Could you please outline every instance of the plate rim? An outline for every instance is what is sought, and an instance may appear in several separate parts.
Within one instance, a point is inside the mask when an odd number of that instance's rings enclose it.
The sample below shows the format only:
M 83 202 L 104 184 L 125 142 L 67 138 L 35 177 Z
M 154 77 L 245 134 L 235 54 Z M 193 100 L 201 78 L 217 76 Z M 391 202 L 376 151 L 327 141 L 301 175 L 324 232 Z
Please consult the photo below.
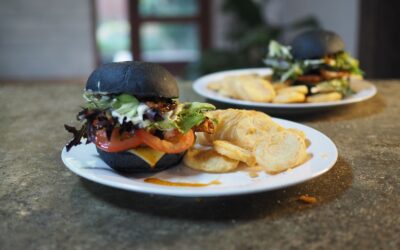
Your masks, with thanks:
M 87 179 L 96 183 L 119 189 L 141 193 L 161 195 L 180 197 L 208 197 L 227 196 L 242 195 L 270 191 L 284 188 L 302 183 L 310 180 L 322 175 L 334 167 L 338 158 L 338 149 L 332 140 L 327 136 L 321 132 L 309 126 L 279 118 L 273 118 L 273 120 L 279 124 L 282 123 L 290 124 L 301 127 L 305 127 L 325 140 L 330 145 L 332 152 L 329 153 L 332 154 L 331 159 L 322 170 L 316 172 L 309 176 L 303 177 L 294 181 L 281 183 L 272 187 L 266 187 L 262 185 L 250 186 L 250 188 L 242 189 L 235 188 L 233 189 L 215 189 L 189 188 L 186 187 L 174 188 L 147 183 L 143 183 L 141 186 L 111 181 L 107 179 L 101 178 L 89 171 L 78 171 L 76 167 L 70 166 L 68 162 L 65 159 L 67 153 L 65 146 L 63 149 L 61 155 L 62 160 L 65 166 L 71 171 L 82 178 Z M 143 188 L 144 184 L 149 187 L 147 188 Z M 108 168 L 102 171 L 110 171 Z M 222 175 L 223 174 L 215 174 L 217 175 Z
M 368 81 L 364 80 L 356 80 L 362 82 L 370 88 L 370 93 L 367 95 L 359 97 L 352 97 L 347 99 L 343 99 L 338 101 L 315 103 L 295 103 L 289 104 L 269 103 L 255 102 L 236 99 L 227 97 L 220 95 L 216 98 L 207 94 L 208 91 L 204 93 L 204 86 L 208 78 L 212 78 L 216 76 L 227 74 L 231 74 L 250 73 L 250 72 L 263 74 L 267 75 L 272 73 L 272 69 L 267 67 L 263 68 L 244 68 L 240 69 L 228 70 L 216 72 L 202 76 L 194 81 L 193 81 L 192 85 L 192 89 L 199 95 L 203 97 L 217 102 L 236 105 L 239 105 L 247 107 L 252 107 L 274 109 L 313 109 L 342 106 L 360 102 L 367 100 L 373 97 L 377 94 L 377 90 L 376 86 L 372 83 Z

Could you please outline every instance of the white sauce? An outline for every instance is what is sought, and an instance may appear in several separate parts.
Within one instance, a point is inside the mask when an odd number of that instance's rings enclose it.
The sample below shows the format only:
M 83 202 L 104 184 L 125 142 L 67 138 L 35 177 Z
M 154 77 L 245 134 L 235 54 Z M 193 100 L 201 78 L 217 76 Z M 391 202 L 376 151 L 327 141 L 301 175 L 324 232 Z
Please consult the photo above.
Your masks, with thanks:
M 143 119 L 143 114 L 149 109 L 150 109 L 146 104 L 142 103 L 140 103 L 137 109 L 137 112 L 135 116 L 130 118 L 121 115 L 117 112 L 114 109 L 112 112 L 112 116 L 118 119 L 119 123 L 122 124 L 124 120 L 127 122 L 131 121 L 133 124 L 138 126 L 141 128 L 143 128 L 149 125 L 150 121 L 146 120 L 145 122 Z

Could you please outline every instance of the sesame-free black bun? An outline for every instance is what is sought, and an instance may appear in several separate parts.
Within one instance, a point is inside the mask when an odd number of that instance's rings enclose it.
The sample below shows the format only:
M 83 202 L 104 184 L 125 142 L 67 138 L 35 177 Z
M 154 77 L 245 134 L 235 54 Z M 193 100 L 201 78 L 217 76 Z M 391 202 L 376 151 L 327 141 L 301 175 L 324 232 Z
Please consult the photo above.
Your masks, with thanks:
M 109 63 L 102 65 L 93 72 L 88 78 L 86 86 L 86 90 L 103 93 L 112 94 L 126 93 L 140 97 L 150 97 L 173 98 L 179 97 L 179 91 L 177 83 L 174 77 L 164 68 L 157 64 L 144 62 L 130 61 L 125 62 Z
M 307 31 L 295 37 L 291 45 L 292 49 L 292 54 L 295 59 L 301 59 L 299 60 L 308 59 L 316 59 L 324 57 L 324 56 L 334 54 L 339 52 L 344 51 L 344 43 L 340 36 L 332 31 L 320 30 L 310 30 L 312 31 Z
M 102 150 L 96 147 L 101 159 L 105 162 L 111 167 L 115 170 L 122 173 L 149 173 L 158 172 L 177 165 L 181 161 L 183 156 L 186 151 L 178 154 L 166 154 L 158 161 L 156 165 L 152 168 L 149 164 L 139 157 L 127 151 L 115 153 L 110 153 Z

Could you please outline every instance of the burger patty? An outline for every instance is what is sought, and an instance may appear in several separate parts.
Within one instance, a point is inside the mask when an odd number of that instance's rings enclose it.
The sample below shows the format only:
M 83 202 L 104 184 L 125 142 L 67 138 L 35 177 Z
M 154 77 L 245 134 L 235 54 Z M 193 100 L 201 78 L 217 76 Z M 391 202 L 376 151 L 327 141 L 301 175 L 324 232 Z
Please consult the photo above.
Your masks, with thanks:
M 341 78 L 345 78 L 350 76 L 350 73 L 346 71 L 329 71 L 331 70 L 320 69 L 319 72 L 315 73 L 307 74 L 296 77 L 296 81 L 313 84 L 316 84 L 323 81 Z

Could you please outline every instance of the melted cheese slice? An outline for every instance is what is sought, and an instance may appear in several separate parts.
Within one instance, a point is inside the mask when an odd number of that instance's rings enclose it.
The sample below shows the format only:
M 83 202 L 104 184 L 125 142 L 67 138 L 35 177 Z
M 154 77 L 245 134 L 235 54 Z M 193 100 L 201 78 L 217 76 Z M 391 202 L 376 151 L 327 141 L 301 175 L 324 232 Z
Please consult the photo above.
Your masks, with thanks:
M 153 149 L 149 147 L 138 147 L 138 148 L 127 150 L 131 153 L 134 154 L 142 159 L 146 162 L 153 168 L 157 163 L 165 154 L 164 152 L 161 152 Z

